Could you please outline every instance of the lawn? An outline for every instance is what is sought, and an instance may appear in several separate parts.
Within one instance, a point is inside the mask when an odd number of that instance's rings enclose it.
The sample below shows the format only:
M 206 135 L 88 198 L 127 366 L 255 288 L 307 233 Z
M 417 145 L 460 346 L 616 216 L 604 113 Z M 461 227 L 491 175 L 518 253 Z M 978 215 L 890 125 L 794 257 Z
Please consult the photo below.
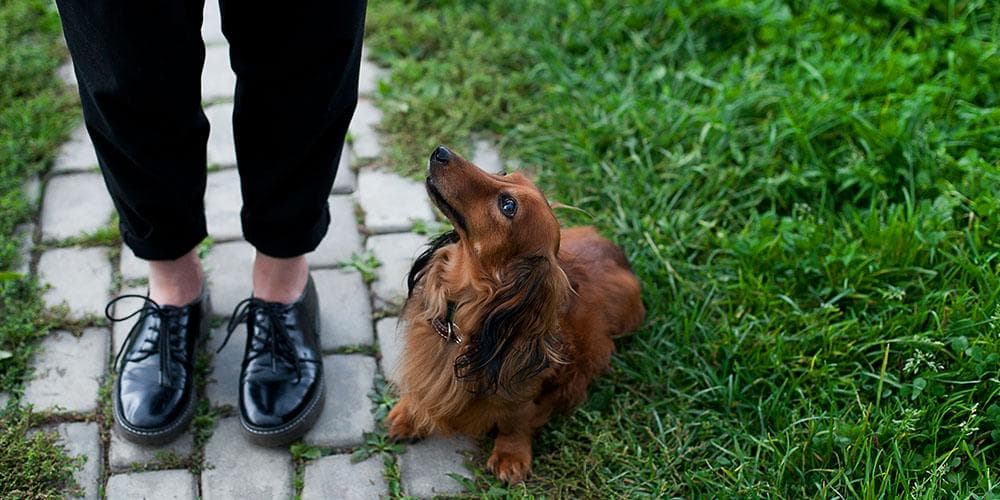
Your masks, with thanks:
M 43 0 L 0 0 L 0 393 L 19 393 L 26 375 L 30 358 L 38 339 L 46 334 L 49 328 L 39 295 L 39 288 L 33 279 L 13 272 L 20 260 L 20 239 L 15 237 L 15 228 L 34 219 L 35 209 L 23 189 L 25 181 L 46 169 L 58 144 L 64 139 L 77 114 L 75 99 L 53 73 L 65 56 L 65 48 L 61 46 L 59 21 L 53 3 Z M 0 498 L 58 496 L 72 486 L 71 472 L 80 462 L 68 458 L 62 449 L 54 444 L 54 435 L 43 433 L 27 436 L 26 432 L 36 421 L 20 409 L 0 407 Z
M 621 342 L 611 372 L 593 387 L 587 404 L 543 429 L 537 439 L 533 479 L 512 493 L 535 496 L 836 497 L 994 497 L 1000 492 L 1000 136 L 1000 5 L 989 1 L 742 1 L 608 2 L 581 0 L 436 1 L 384 0 L 369 5 L 369 50 L 393 72 L 379 91 L 392 166 L 418 176 L 427 153 L 440 142 L 468 154 L 473 136 L 496 137 L 504 154 L 535 174 L 550 198 L 588 212 L 559 211 L 564 224 L 593 224 L 624 248 L 643 284 L 649 319 L 639 333 Z M 500 487 L 482 475 L 476 488 Z

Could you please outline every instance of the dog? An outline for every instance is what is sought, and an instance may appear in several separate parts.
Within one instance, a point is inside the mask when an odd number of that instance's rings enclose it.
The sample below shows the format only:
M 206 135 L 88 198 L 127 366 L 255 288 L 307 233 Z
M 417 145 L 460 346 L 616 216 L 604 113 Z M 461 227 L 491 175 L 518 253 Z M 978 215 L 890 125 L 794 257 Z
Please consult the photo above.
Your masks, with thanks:
M 433 241 L 414 262 L 407 278 L 409 294 L 403 310 L 405 345 L 396 369 L 400 399 L 387 416 L 389 437 L 403 440 L 458 433 L 476 437 L 496 430 L 496 440 L 486 468 L 506 483 L 520 483 L 531 473 L 532 435 L 556 413 L 568 411 L 585 400 L 589 382 L 608 369 L 616 338 L 637 329 L 645 317 L 639 283 L 622 250 L 589 227 L 562 229 L 543 193 L 521 173 L 491 175 L 443 146 L 435 149 L 430 158 L 426 189 L 433 202 L 455 227 Z

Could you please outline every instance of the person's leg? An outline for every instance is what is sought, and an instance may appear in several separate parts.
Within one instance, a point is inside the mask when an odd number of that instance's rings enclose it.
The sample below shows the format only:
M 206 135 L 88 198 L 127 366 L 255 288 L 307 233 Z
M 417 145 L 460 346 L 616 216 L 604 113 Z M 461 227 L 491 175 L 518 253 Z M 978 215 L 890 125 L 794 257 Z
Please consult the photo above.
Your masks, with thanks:
M 150 298 L 146 298 L 136 313 L 111 316 L 110 307 L 129 296 L 118 297 L 108 308 L 110 318 L 119 322 L 138 316 L 116 359 L 116 375 L 112 398 L 116 431 L 127 439 L 144 444 L 163 444 L 182 434 L 193 417 L 195 404 L 194 367 L 195 345 L 208 331 L 209 301 L 202 287 L 202 272 L 194 248 L 206 235 L 203 205 L 208 124 L 200 106 L 200 74 L 205 54 L 200 35 L 203 0 L 156 2 L 116 0 L 57 0 L 65 35 L 75 66 L 86 126 L 95 146 L 102 173 L 119 214 L 122 238 L 137 256 L 150 261 Z
M 319 339 L 319 301 L 304 256 L 319 244 L 329 224 L 328 200 L 347 129 L 356 105 L 365 5 L 364 0 L 329 2 L 314 0 L 267 7 L 237 0 L 221 0 L 223 31 L 230 41 L 232 66 L 237 76 L 234 117 L 235 143 L 244 204 L 241 212 L 244 236 L 257 250 L 253 276 L 253 296 L 234 312 L 230 334 L 241 320 L 247 322 L 247 340 L 241 370 L 239 404 L 241 423 L 249 439 L 263 445 L 283 445 L 302 436 L 315 422 L 323 408 L 324 386 L 322 355 Z
M 57 0 L 67 43 L 74 62 L 86 126 L 92 139 L 107 186 L 118 211 L 122 238 L 138 257 L 150 261 L 150 294 L 161 304 L 183 305 L 197 298 L 201 290 L 201 267 L 192 250 L 206 235 L 203 202 L 208 124 L 200 106 L 200 76 L 205 52 L 200 33 L 204 0 L 181 0 L 177 2 L 137 2 L 106 0 Z
M 289 303 L 301 295 L 307 281 L 307 266 L 303 255 L 315 249 L 326 233 L 330 220 L 327 201 L 337 168 L 347 129 L 357 102 L 357 90 L 365 7 L 365 1 L 317 1 L 297 2 L 276 8 L 235 0 L 221 0 L 223 31 L 230 41 L 232 66 L 237 76 L 234 117 L 235 142 L 244 203 L 242 214 L 244 237 L 259 251 L 254 267 L 254 297 L 269 301 Z

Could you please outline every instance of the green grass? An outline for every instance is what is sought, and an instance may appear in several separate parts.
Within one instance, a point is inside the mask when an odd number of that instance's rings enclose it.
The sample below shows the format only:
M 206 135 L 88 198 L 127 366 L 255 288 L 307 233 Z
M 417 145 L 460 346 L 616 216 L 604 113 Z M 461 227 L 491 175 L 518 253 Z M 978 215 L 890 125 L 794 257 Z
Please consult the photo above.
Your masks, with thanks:
M 4 0 L 0 6 L 0 270 L 14 269 L 20 258 L 18 251 L 20 242 L 13 237 L 17 225 L 30 221 L 34 216 L 34 208 L 29 205 L 22 190 L 25 181 L 46 169 L 58 145 L 66 135 L 75 118 L 75 100 L 54 75 L 54 71 L 64 57 L 65 50 L 60 43 L 59 19 L 49 2 L 38 0 Z M 34 340 L 46 333 L 47 327 L 41 319 L 37 285 L 30 280 L 10 275 L 0 281 L 0 350 L 12 353 L 12 357 L 0 361 L 0 391 L 15 389 L 23 376 Z
M 474 133 L 495 134 L 505 155 L 532 169 L 551 200 L 574 205 L 594 216 L 558 211 L 565 224 L 594 224 L 625 249 L 642 281 L 649 318 L 640 332 L 621 343 L 611 372 L 593 387 L 587 404 L 550 424 L 536 437 L 535 477 L 512 493 L 553 496 L 685 496 L 874 497 L 997 496 L 1000 479 L 1000 199 L 1000 7 L 991 1 L 717 1 L 629 2 L 515 0 L 499 2 L 393 0 L 370 5 L 369 36 L 373 55 L 392 68 L 392 77 L 379 89 L 390 160 L 397 169 L 417 174 L 434 145 L 444 142 L 468 154 Z M 482 478 L 475 483 L 484 491 L 498 484 Z
M 35 212 L 22 191 L 25 181 L 46 169 L 58 144 L 64 139 L 75 118 L 75 100 L 54 75 L 54 71 L 65 56 L 65 49 L 61 46 L 59 20 L 51 3 L 40 0 L 0 0 L 0 392 L 17 393 L 21 388 L 36 341 L 47 333 L 52 323 L 51 315 L 44 314 L 38 285 L 32 278 L 9 272 L 18 265 L 20 241 L 14 237 L 16 226 L 31 221 Z M 68 457 L 51 432 L 26 435 L 33 418 L 28 412 L 14 408 L 0 409 L 0 496 L 5 498 L 56 497 L 78 490 L 71 473 L 83 462 Z

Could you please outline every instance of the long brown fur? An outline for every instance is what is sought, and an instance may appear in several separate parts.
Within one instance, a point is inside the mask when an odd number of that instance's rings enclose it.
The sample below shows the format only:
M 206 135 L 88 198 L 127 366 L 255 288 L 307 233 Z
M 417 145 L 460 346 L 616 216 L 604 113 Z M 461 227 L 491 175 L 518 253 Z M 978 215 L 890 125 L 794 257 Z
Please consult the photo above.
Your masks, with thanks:
M 613 338 L 630 332 L 642 323 L 645 312 L 640 295 L 640 286 L 622 251 L 590 227 L 561 229 L 542 193 L 524 175 L 490 175 L 453 153 L 446 165 L 432 162 L 426 186 L 434 202 L 455 225 L 455 231 L 438 238 L 416 262 L 410 276 L 410 296 L 405 307 L 405 347 L 396 370 L 401 398 L 387 418 L 390 436 L 400 439 L 460 433 L 476 437 L 496 429 L 497 439 L 486 467 L 503 480 L 512 483 L 523 481 L 531 471 L 531 435 L 557 412 L 567 411 L 584 401 L 589 383 L 608 368 L 614 348 Z M 446 341 L 432 325 L 447 317 L 450 302 L 460 343 Z M 514 197 L 518 208 L 513 218 L 505 217 L 497 205 L 500 195 Z

